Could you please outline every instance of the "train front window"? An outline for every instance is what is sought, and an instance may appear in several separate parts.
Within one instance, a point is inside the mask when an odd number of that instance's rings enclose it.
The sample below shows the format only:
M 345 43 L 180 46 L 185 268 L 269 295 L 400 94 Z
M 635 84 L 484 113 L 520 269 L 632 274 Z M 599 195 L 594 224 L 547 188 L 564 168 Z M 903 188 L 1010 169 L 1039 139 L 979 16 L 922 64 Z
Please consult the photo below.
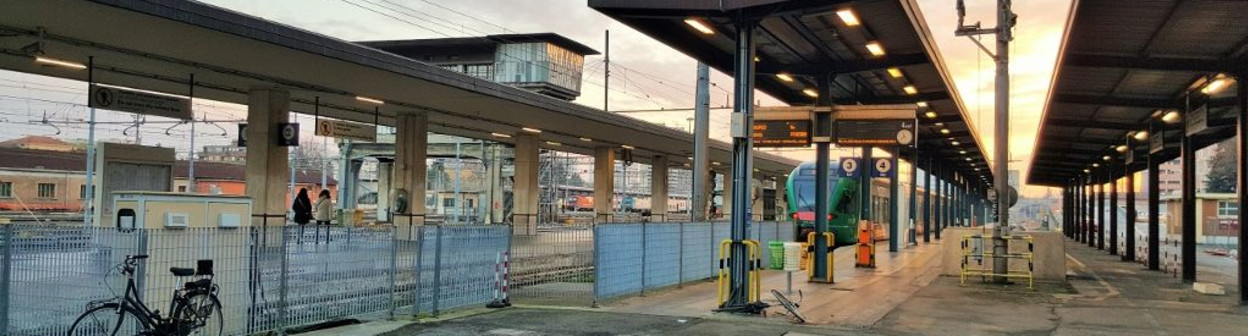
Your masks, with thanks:
M 807 212 L 814 211 L 815 207 L 815 186 L 812 180 L 812 183 L 806 183 L 796 184 L 793 186 L 795 199 L 793 201 L 797 212 Z

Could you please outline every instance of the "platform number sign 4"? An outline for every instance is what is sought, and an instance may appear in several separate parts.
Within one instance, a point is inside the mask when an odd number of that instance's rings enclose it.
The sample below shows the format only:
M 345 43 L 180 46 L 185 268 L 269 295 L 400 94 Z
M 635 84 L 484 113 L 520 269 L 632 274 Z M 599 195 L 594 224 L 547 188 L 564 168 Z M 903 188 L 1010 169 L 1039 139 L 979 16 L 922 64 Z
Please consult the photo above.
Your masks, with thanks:
M 874 160 L 872 174 L 870 174 L 874 177 L 891 177 L 894 172 L 894 168 L 892 162 L 890 158 L 878 158 Z
M 859 159 L 854 157 L 842 157 L 840 160 L 840 172 L 842 177 L 857 177 L 860 169 Z

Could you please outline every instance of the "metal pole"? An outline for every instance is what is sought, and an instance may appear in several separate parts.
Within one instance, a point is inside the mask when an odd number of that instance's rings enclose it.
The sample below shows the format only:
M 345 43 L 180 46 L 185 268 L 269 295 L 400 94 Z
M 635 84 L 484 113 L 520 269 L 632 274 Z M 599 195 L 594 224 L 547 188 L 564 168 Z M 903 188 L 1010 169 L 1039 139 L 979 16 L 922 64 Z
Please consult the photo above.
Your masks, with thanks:
M 1096 244 L 1098 249 L 1103 250 L 1105 249 L 1105 240 L 1106 226 L 1109 225 L 1106 220 L 1106 213 L 1108 209 L 1106 206 L 1106 180 L 1098 180 L 1097 189 L 1097 209 L 1098 223 L 1096 230 Z
M 1182 238 L 1181 245 L 1181 277 L 1184 282 L 1196 282 L 1196 276 L 1196 173 L 1195 169 L 1196 164 L 1194 139 L 1181 130 L 1183 134 L 1181 144 L 1182 195 L 1181 206 L 1181 234 Z M 1189 111 L 1185 110 L 1185 114 Z
M 935 191 L 933 209 L 934 213 L 933 222 L 934 235 L 936 240 L 941 240 L 941 235 L 944 228 L 943 211 L 944 200 L 943 193 L 946 190 L 943 187 L 942 176 L 943 168 L 936 163 L 933 163 L 932 167 L 933 173 L 935 175 L 932 186 Z
M 874 229 L 875 220 L 872 217 L 873 200 L 871 195 L 873 178 L 870 169 L 860 169 L 859 173 L 861 184 L 862 201 L 860 218 L 868 221 L 869 229 Z M 862 147 L 863 155 L 860 166 L 864 167 L 873 166 L 874 162 L 872 157 L 873 147 Z
M 932 173 L 933 161 L 929 155 L 928 160 L 928 168 L 924 170 L 924 195 L 923 218 L 922 222 L 923 228 L 923 243 L 930 243 L 931 239 L 931 219 L 932 197 L 933 192 L 932 185 Z
M 462 168 L 463 164 L 461 157 L 461 142 L 459 138 L 456 138 L 456 152 L 455 156 L 456 162 L 454 186 L 453 185 L 454 211 L 451 217 L 452 219 L 452 223 L 458 223 L 460 220 L 460 215 L 462 214 L 461 193 Z
M 1008 252 L 1007 241 L 1001 237 L 1006 234 L 1004 228 L 1009 225 L 1008 200 L 1009 191 L 1008 178 L 1009 154 L 1009 75 L 1009 44 L 1012 38 L 1013 14 L 1011 10 L 1011 0 L 998 0 L 996 60 L 997 68 L 995 83 L 996 87 L 995 99 L 996 107 L 994 134 L 994 155 L 995 165 L 994 184 L 998 197 L 998 220 L 993 229 L 993 250 L 994 254 L 993 273 L 1002 275 L 1008 271 L 1008 259 L 1004 258 Z M 1004 283 L 1009 280 L 1005 277 L 996 277 L 993 282 Z
M 94 178 L 95 172 L 95 161 L 96 147 L 95 136 L 96 114 L 95 104 L 91 103 L 91 98 L 88 94 L 89 115 L 88 124 L 88 136 L 87 143 L 85 183 L 86 192 L 83 203 L 83 220 L 84 226 L 92 226 L 95 188 Z M 89 87 L 95 84 L 93 75 L 94 71 L 94 67 L 93 56 L 88 56 L 88 81 Z
M 898 145 L 895 149 L 893 154 L 890 159 L 892 169 L 892 173 L 889 179 L 889 226 L 887 231 L 889 234 L 889 252 L 897 252 L 899 248 L 900 235 L 899 230 L 900 221 L 899 214 L 900 206 L 899 201 L 900 195 L 898 166 L 901 148 Z
M 1122 260 L 1127 261 L 1134 261 L 1136 258 L 1135 244 L 1136 246 L 1136 230 L 1135 226 L 1136 220 L 1136 214 L 1134 173 L 1130 167 L 1126 168 L 1124 188 L 1125 194 L 1125 208 L 1126 217 L 1124 221 L 1126 225 L 1125 228 L 1125 243 Z M 1130 145 L 1128 145 L 1128 150 L 1133 151 Z
M 1108 207 L 1109 217 L 1109 254 L 1114 255 L 1118 255 L 1118 250 L 1117 246 L 1118 240 L 1118 215 L 1117 211 L 1118 205 L 1118 180 L 1112 178 L 1112 173 L 1111 172 L 1110 189 L 1110 202 Z
M 191 128 L 190 141 L 190 145 L 188 161 L 188 182 L 187 191 L 194 194 L 197 190 L 197 186 L 195 180 L 195 160 L 196 148 L 195 144 L 196 132 L 196 123 L 194 117 L 193 106 L 195 82 L 194 78 L 194 74 L 190 74 L 188 84 L 188 100 L 190 101 L 191 111 L 191 119 L 190 124 Z
M 730 131 L 733 136 L 733 163 L 732 167 L 733 191 L 731 222 L 732 227 L 731 236 L 732 242 L 730 288 L 728 299 L 724 304 L 724 308 L 740 308 L 748 305 L 747 251 L 743 241 L 748 239 L 747 227 L 749 220 L 750 177 L 752 172 L 751 156 L 752 146 L 750 136 L 753 107 L 755 42 L 753 37 L 757 22 L 738 22 L 734 65 L 734 121 L 741 128 Z
M 816 141 L 816 146 L 814 220 L 815 243 L 813 260 L 814 274 L 813 280 L 824 282 L 834 282 L 828 271 L 827 251 L 831 248 L 823 238 L 824 232 L 829 232 L 828 221 L 830 186 L 829 180 L 830 160 L 829 148 L 831 139 L 832 117 L 831 113 L 816 113 L 815 118 L 815 133 L 820 136 Z M 818 106 L 831 106 L 831 75 L 816 77 L 818 93 Z M 795 237 L 801 242 L 807 237 Z M 798 200 L 789 200 L 793 202 Z
M 1148 269 L 1153 270 L 1160 270 L 1160 264 L 1159 202 L 1160 184 L 1159 172 L 1160 160 L 1150 153 L 1148 160 L 1148 206 L 1149 210 L 1148 227 Z M 1153 136 L 1164 136 L 1164 134 L 1150 133 Z
M 713 181 L 708 181 L 709 163 L 708 153 L 709 133 L 709 66 L 700 62 L 697 67 L 697 80 L 695 104 L 695 118 L 693 136 L 694 145 L 691 198 L 691 221 L 703 221 L 707 219 L 708 194 L 703 191 L 707 189 L 708 182 L 713 185 Z
M 1237 85 L 1238 89 L 1236 97 L 1239 107 L 1237 122 L 1237 186 L 1236 191 L 1238 198 L 1238 209 L 1245 209 L 1245 202 L 1248 198 L 1248 158 L 1248 120 L 1248 69 L 1244 69 L 1238 76 L 1239 81 Z M 1248 216 L 1245 211 L 1239 211 L 1237 217 L 1240 228 L 1238 235 L 1238 272 L 1240 299 L 1241 305 L 1248 302 L 1248 262 L 1248 258 L 1244 257 L 1248 250 L 1245 246 L 1248 241 L 1248 230 L 1243 229 Z
M 917 208 L 917 173 L 919 165 L 919 153 L 916 146 L 911 162 L 910 173 L 909 207 L 908 211 L 910 222 L 908 240 L 909 244 L 913 245 L 917 245 L 917 234 L 915 225 L 918 223 Z
M 1097 220 L 1097 206 L 1096 201 L 1098 197 L 1096 190 L 1097 186 L 1096 181 L 1093 176 L 1089 175 L 1087 178 L 1087 187 L 1088 195 L 1086 211 L 1087 215 L 1086 222 L 1087 223 L 1086 228 L 1085 243 L 1090 247 L 1095 248 L 1097 235 L 1096 236 Z
M 603 96 L 604 94 L 603 103 L 603 111 L 609 113 L 609 93 L 610 81 L 609 83 L 610 75 L 610 37 L 609 30 L 604 30 L 604 73 Z

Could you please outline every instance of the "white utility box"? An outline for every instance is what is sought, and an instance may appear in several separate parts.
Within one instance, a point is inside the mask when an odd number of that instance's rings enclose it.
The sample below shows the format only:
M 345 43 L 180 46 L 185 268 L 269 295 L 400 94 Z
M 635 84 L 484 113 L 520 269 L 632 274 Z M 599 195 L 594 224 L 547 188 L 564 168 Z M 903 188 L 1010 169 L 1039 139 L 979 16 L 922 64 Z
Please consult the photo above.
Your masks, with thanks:
M 115 191 L 113 195 L 113 208 L 116 221 L 110 225 L 125 228 L 161 228 L 172 229 L 216 227 L 221 228 L 236 228 L 250 225 L 249 221 L 252 203 L 250 198 L 246 196 L 190 194 L 184 193 L 141 191 Z

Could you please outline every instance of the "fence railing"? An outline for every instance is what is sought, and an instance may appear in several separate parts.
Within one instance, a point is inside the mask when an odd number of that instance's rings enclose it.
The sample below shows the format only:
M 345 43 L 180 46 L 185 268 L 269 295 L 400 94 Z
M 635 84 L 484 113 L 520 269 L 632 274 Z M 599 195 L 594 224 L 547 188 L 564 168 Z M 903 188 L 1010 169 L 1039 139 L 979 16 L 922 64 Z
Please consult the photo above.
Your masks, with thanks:
M 435 315 L 448 310 L 483 305 L 496 298 L 504 258 L 510 259 L 510 286 L 514 303 L 590 306 L 595 302 L 710 278 L 716 274 L 718 242 L 730 236 L 727 222 L 663 222 L 586 225 L 543 225 L 532 235 L 514 235 L 510 225 L 426 225 L 411 232 L 390 226 L 354 227 L 281 226 L 237 228 L 135 229 L 33 225 L 2 225 L 0 238 L 0 335 L 63 335 L 89 302 L 113 298 L 124 290 L 125 280 L 115 270 L 127 255 L 146 254 L 151 257 L 140 264 L 136 277 L 140 296 L 151 307 L 167 314 L 172 293 L 185 282 L 168 273 L 170 267 L 194 267 L 196 260 L 213 259 L 226 335 L 242 335 L 362 316 Z M 784 222 L 755 222 L 749 229 L 749 237 L 763 241 L 792 239 L 794 226 Z
M 708 279 L 714 276 L 718 269 L 718 248 L 721 241 L 730 237 L 730 225 L 726 222 L 663 222 L 651 223 L 603 224 L 594 228 L 596 258 L 595 265 L 594 299 L 599 302 L 629 295 L 644 295 L 645 291 Z M 753 222 L 747 231 L 749 239 L 758 240 L 764 244 L 771 241 L 791 241 L 795 235 L 793 223 L 768 221 L 764 222 Z M 761 256 L 765 262 L 770 256 L 769 249 L 763 248 Z

